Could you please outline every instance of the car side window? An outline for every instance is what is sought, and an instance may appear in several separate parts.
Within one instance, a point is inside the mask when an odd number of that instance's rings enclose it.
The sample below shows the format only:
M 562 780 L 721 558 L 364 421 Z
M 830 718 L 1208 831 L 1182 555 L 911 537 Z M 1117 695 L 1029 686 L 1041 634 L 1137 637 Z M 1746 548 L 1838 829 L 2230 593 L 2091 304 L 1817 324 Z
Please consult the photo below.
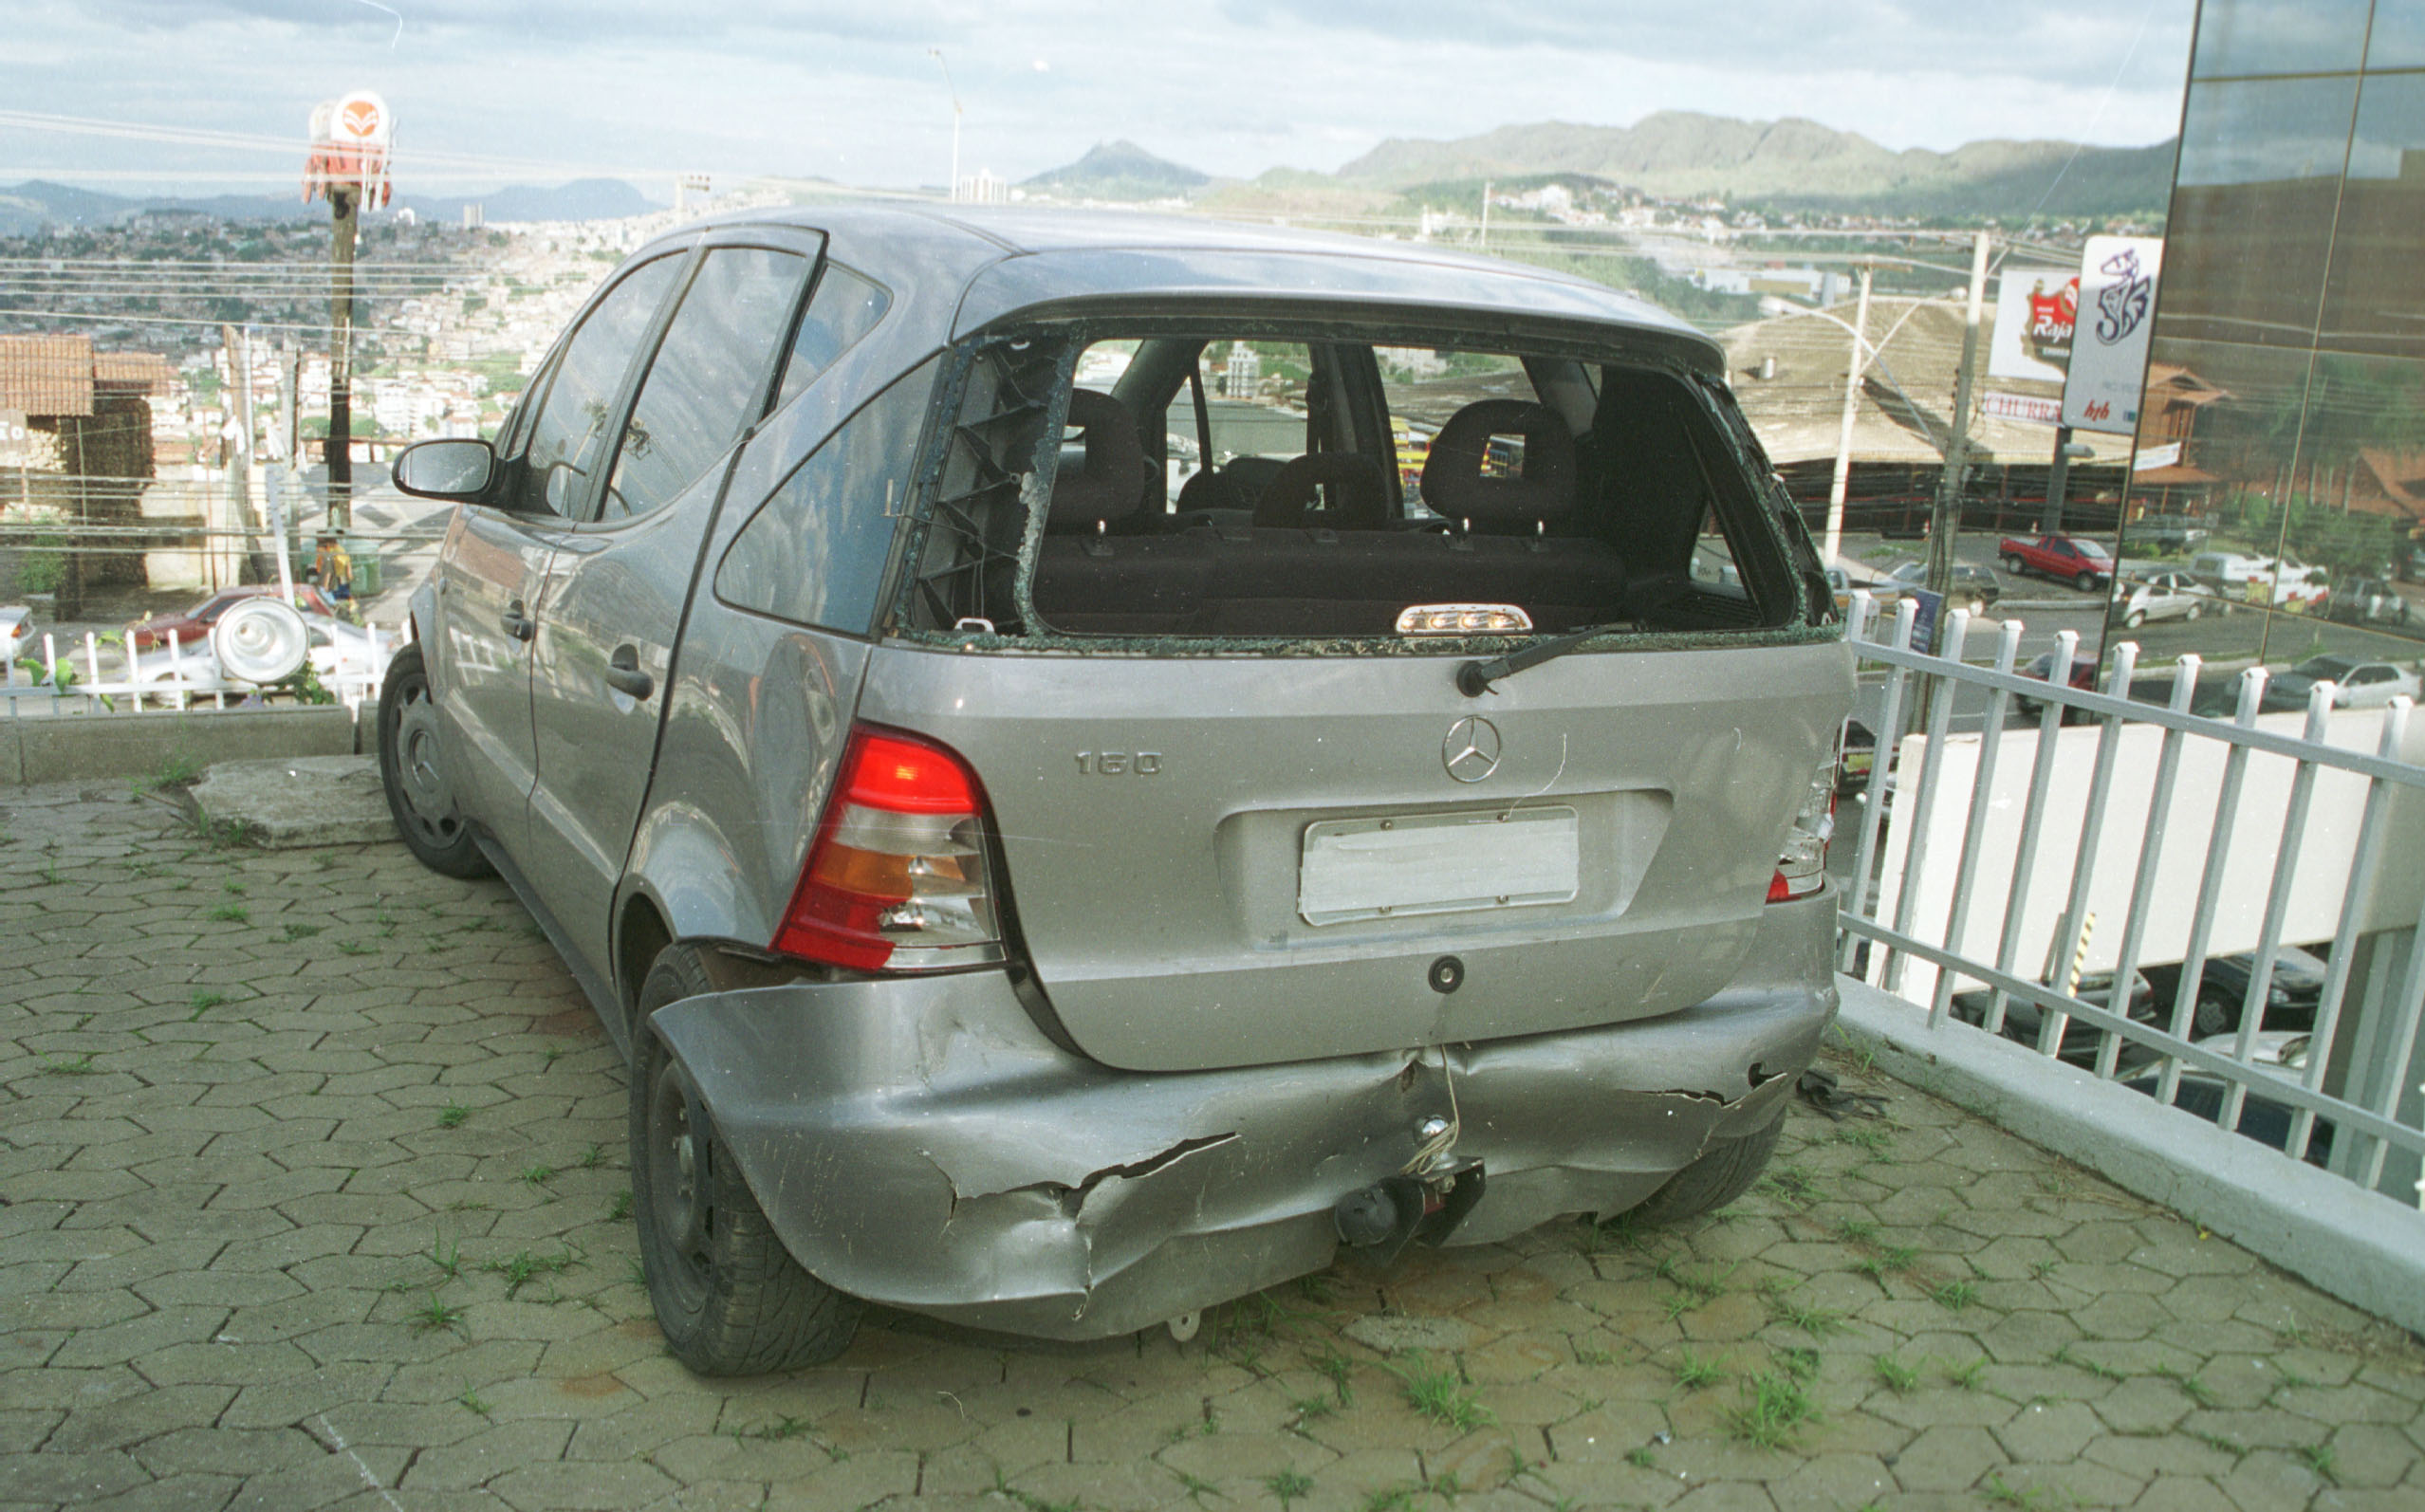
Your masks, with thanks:
M 597 517 L 604 522 L 639 516 L 671 500 L 695 480 L 762 412 L 775 355 L 812 264 L 801 254 L 755 248 L 720 248 L 707 251 L 649 366 L 626 424 Z
M 586 482 L 603 463 L 614 401 L 631 360 L 683 263 L 680 253 L 658 257 L 629 273 L 590 313 L 563 351 L 530 433 L 521 476 L 519 506 L 569 515 L 586 492 Z
M 908 510 L 919 444 L 941 360 L 938 356 L 896 381 L 824 441 L 766 501 L 729 548 L 715 579 L 715 593 L 729 604 L 790 621 L 859 636 L 871 631 L 895 533 Z
M 854 271 L 828 260 L 804 314 L 787 363 L 777 402 L 778 407 L 790 401 L 879 323 L 889 308 L 890 294 L 879 286 Z

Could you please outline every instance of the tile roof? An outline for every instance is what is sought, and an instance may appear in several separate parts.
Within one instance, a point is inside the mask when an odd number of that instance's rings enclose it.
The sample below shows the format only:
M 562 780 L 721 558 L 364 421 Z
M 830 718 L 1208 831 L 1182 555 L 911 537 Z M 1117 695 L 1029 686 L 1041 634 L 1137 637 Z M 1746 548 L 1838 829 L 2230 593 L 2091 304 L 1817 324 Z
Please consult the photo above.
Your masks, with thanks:
M 145 352 L 96 352 L 92 359 L 93 378 L 98 387 L 111 393 L 139 393 L 154 396 L 166 396 L 175 372 L 160 354 Z
M 0 336 L 0 407 L 32 415 L 88 416 L 93 414 L 94 355 L 89 339 L 81 336 Z

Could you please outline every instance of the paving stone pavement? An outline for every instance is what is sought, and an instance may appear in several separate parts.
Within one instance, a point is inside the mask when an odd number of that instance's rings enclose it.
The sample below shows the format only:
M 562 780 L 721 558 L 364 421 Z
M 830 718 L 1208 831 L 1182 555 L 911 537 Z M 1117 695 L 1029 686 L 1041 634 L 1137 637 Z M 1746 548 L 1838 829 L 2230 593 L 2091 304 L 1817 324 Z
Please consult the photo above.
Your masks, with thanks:
M 638 1277 L 625 1174 L 622 1066 L 565 971 L 502 885 L 434 876 L 393 843 L 276 853 L 213 847 L 161 805 L 120 786 L 42 786 L 0 795 L 0 1506 L 428 1512 L 610 1508 L 1286 1508 L 1350 1512 L 1883 1507 L 2425 1508 L 2425 1350 L 2231 1246 L 1944 1104 L 1835 1057 L 1851 1084 L 1888 1097 L 1889 1120 L 1832 1123 L 1797 1104 L 1768 1182 L 1721 1217 L 1666 1232 L 1558 1223 L 1498 1245 L 1424 1254 L 1379 1278 L 1350 1264 L 1216 1311 L 1189 1346 L 1157 1333 L 1077 1347 L 1009 1339 L 879 1313 L 842 1360 L 786 1378 L 706 1383 L 665 1356 Z

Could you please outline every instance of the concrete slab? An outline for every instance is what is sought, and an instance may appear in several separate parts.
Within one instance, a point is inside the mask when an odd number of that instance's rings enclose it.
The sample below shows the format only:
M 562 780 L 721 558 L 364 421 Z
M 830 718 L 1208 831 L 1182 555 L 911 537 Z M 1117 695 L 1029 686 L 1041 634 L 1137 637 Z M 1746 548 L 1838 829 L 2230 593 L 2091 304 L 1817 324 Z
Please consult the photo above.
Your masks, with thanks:
M 193 800 L 213 830 L 236 825 L 247 840 L 268 850 L 384 841 L 396 837 L 376 757 L 342 755 L 229 762 L 213 765 L 192 791 Z

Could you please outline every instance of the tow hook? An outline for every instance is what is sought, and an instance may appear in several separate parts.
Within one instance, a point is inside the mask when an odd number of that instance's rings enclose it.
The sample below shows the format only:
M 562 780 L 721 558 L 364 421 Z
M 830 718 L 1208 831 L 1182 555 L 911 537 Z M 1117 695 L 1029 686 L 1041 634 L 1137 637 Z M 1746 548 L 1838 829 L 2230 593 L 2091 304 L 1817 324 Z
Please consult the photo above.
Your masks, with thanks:
M 1439 1245 L 1482 1198 L 1485 1177 L 1479 1159 L 1462 1162 L 1430 1179 L 1402 1174 L 1392 1176 L 1343 1196 L 1334 1207 L 1334 1222 L 1341 1243 L 1361 1261 L 1378 1269 L 1394 1263 L 1411 1242 Z

